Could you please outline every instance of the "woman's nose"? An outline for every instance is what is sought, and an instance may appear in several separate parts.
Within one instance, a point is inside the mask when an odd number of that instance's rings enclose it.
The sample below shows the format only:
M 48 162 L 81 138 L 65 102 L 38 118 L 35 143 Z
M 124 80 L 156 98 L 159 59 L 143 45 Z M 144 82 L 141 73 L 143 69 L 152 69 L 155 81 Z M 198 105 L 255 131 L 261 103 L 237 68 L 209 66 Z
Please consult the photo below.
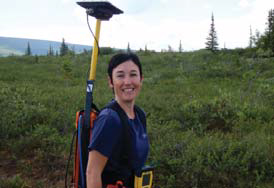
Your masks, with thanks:
M 130 84 L 131 83 L 131 79 L 130 76 L 126 76 L 124 80 L 125 85 L 126 84 Z

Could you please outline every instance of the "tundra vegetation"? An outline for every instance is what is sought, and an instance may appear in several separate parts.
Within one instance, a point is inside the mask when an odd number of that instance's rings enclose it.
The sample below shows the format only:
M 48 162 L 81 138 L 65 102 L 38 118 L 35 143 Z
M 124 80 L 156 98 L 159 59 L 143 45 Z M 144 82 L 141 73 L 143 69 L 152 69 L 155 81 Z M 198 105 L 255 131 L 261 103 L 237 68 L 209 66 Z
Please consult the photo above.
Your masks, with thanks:
M 165 52 L 160 53 L 145 51 L 137 52 L 142 62 L 144 71 L 144 81 L 142 90 L 136 102 L 142 107 L 147 114 L 147 126 L 151 148 L 149 158 L 147 163 L 155 166 L 155 172 L 154 183 L 155 187 L 198 187 L 274 187 L 274 57 L 265 57 L 262 52 L 252 48 L 247 49 L 223 50 L 213 53 L 206 50 L 201 50 L 193 52 Z M 57 187 L 63 187 L 66 167 L 72 135 L 75 129 L 75 112 L 84 108 L 85 100 L 85 87 L 90 58 L 89 52 L 81 54 L 70 54 L 63 56 L 12 56 L 0 58 L 0 162 L 0 188 Z M 99 58 L 94 94 L 94 101 L 100 108 L 113 98 L 112 92 L 108 87 L 106 73 L 107 64 L 112 54 L 106 53 L 102 50 L 102 54 Z M 72 164 L 69 170 L 72 172 Z

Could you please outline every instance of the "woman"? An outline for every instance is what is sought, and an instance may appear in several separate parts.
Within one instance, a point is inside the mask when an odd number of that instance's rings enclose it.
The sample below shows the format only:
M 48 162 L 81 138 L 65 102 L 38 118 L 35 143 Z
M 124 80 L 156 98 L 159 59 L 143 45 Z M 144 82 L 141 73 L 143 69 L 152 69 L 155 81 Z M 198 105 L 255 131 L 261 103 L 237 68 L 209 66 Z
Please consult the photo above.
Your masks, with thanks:
M 117 103 L 125 113 L 127 118 L 127 128 L 130 141 L 130 147 L 128 157 L 124 159 L 125 147 L 125 133 L 122 121 L 118 113 L 110 108 L 104 108 L 100 113 L 94 123 L 94 128 L 92 134 L 92 140 L 89 147 L 89 155 L 87 171 L 87 188 L 98 188 L 105 187 L 110 184 L 116 184 L 117 181 L 122 180 L 124 185 L 127 187 L 133 187 L 134 175 L 140 176 L 141 168 L 143 167 L 147 157 L 149 148 L 148 140 L 145 126 L 140 119 L 140 115 L 136 111 L 135 104 L 135 100 L 141 89 L 143 78 L 141 65 L 138 57 L 132 53 L 120 53 L 111 58 L 108 68 L 108 79 L 109 87 L 113 90 L 115 98 L 111 103 Z

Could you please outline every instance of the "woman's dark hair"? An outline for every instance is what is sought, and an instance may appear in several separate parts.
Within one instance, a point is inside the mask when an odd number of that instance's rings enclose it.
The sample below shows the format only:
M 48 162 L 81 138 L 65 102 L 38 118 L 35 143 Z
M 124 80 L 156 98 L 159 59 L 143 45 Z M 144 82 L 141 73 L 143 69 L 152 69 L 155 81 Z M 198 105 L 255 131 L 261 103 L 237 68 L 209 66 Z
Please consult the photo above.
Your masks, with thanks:
M 121 53 L 114 55 L 111 59 L 108 66 L 108 75 L 110 78 L 112 83 L 113 78 L 112 80 L 112 73 L 114 68 L 115 68 L 122 63 L 129 60 L 132 60 L 134 64 L 136 64 L 139 69 L 141 78 L 142 76 L 142 67 L 139 59 L 137 55 L 133 53 Z

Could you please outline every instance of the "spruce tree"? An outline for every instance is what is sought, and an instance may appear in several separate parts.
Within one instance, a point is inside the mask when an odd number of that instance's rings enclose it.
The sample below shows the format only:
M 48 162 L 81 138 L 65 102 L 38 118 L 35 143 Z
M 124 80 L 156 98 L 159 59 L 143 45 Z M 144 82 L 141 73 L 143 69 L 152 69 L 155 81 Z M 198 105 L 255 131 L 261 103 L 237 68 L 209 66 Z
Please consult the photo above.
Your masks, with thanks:
M 183 51 L 182 46 L 181 40 L 180 39 L 179 48 L 179 52 L 181 53 Z
M 168 52 L 173 52 L 173 50 L 171 46 L 172 45 L 168 45 Z
M 255 35 L 253 38 L 253 42 L 254 46 L 258 48 L 259 46 L 259 42 L 261 35 L 260 33 L 256 28 Z
M 62 42 L 60 48 L 60 56 L 66 56 L 64 55 L 68 54 L 69 49 L 68 48 L 68 47 L 65 42 L 65 40 L 63 37 Z
M 129 41 L 127 47 L 127 52 L 131 52 L 130 45 Z
M 258 36 L 256 40 L 257 40 L 256 43 L 257 48 L 260 48 L 265 51 L 268 51 L 274 55 L 274 9 L 270 9 L 268 13 L 267 23 L 266 24 L 267 26 L 264 34 Z
M 270 9 L 272 10 L 269 10 L 268 17 L 267 29 L 266 33 L 267 39 L 267 48 L 271 50 L 274 54 L 274 9 Z
M 54 52 L 52 46 L 50 44 L 48 52 L 48 56 L 54 56 Z
M 252 33 L 252 29 L 250 24 L 250 31 L 249 44 L 249 48 L 252 48 L 253 46 L 254 41 L 254 37 Z
M 212 22 L 211 21 L 209 36 L 207 38 L 207 42 L 205 43 L 206 45 L 206 49 L 207 49 L 213 52 L 216 52 L 218 49 L 217 34 L 215 29 L 214 16 L 212 12 L 211 20 Z
M 25 52 L 26 57 L 27 56 L 31 56 L 32 54 L 30 46 L 30 43 L 28 42 L 26 51 Z

